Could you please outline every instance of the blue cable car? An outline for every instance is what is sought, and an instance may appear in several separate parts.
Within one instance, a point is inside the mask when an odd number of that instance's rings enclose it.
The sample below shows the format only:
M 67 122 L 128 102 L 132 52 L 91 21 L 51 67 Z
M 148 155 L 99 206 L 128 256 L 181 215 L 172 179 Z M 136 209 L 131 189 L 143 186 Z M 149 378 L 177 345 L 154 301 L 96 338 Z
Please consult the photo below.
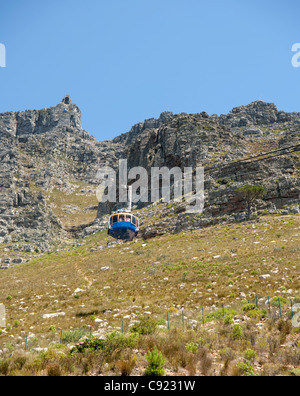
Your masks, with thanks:
M 139 229 L 139 219 L 135 216 L 129 212 L 124 211 L 116 213 L 110 216 L 109 220 L 107 234 L 116 239 L 126 240 L 131 241 L 137 236 Z

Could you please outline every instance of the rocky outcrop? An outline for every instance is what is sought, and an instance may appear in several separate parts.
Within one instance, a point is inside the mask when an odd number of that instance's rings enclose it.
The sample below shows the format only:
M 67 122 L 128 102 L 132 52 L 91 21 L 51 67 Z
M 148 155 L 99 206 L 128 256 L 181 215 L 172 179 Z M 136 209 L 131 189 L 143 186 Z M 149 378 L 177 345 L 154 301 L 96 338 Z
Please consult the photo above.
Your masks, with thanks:
M 39 110 L 30 110 L 23 112 L 12 112 L 0 114 L 0 125 L 1 135 L 6 134 L 17 137 L 21 140 L 21 136 L 43 134 L 60 127 L 73 128 L 80 130 L 81 128 L 81 113 L 78 107 L 72 103 L 69 96 L 65 96 L 60 104 L 51 108 Z
M 227 125 L 233 128 L 236 127 L 246 127 L 250 125 L 260 126 L 261 125 L 271 125 L 277 123 L 282 123 L 289 122 L 293 121 L 293 123 L 300 124 L 300 113 L 287 113 L 283 111 L 278 111 L 277 107 L 274 104 L 261 101 L 255 101 L 248 105 L 234 108 L 229 114 L 225 115 L 221 115 L 219 120 L 221 125 Z
M 108 142 L 99 142 L 91 135 L 81 128 L 81 114 L 79 108 L 70 100 L 69 96 L 65 96 L 60 104 L 49 109 L 6 113 L 0 115 L 0 186 L 1 190 L 0 203 L 0 243 L 7 244 L 34 244 L 34 251 L 44 251 L 68 237 L 68 230 L 63 225 L 59 218 L 52 210 L 53 205 L 48 202 L 49 194 L 56 189 L 66 196 L 64 204 L 68 205 L 68 196 L 73 192 L 74 183 L 78 182 L 85 186 L 95 186 L 97 182 L 96 175 L 98 168 L 104 165 L 114 165 L 119 155 L 122 155 L 122 146 L 116 143 Z
M 243 211 L 244 207 L 234 191 L 243 184 L 263 184 L 268 192 L 260 206 L 266 209 L 282 208 L 286 206 L 293 206 L 299 203 L 300 186 L 299 173 L 300 166 L 299 147 L 298 154 L 284 149 L 295 145 L 300 144 L 300 113 L 286 113 L 278 110 L 274 104 L 258 101 L 245 106 L 234 109 L 227 115 L 215 116 L 210 116 L 206 113 L 194 114 L 180 114 L 174 115 L 170 113 L 160 116 L 158 120 L 148 120 L 133 127 L 130 132 L 119 137 L 115 141 L 123 141 L 126 147 L 125 155 L 128 160 L 128 167 L 141 166 L 146 168 L 150 175 L 150 168 L 154 166 L 181 167 L 179 168 L 201 166 L 205 167 L 205 190 L 206 196 L 204 218 L 228 215 Z

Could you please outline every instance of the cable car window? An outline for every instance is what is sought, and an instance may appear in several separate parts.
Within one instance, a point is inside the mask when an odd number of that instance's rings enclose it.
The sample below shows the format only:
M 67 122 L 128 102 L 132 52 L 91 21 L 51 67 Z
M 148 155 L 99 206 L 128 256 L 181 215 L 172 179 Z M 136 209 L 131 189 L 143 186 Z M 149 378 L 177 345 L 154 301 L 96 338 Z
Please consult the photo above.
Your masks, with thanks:
M 119 221 L 122 222 L 124 222 L 125 218 L 124 215 L 120 215 L 119 217 Z
M 125 218 L 126 223 L 127 222 L 131 222 L 131 216 L 127 215 Z
M 133 215 L 132 217 L 132 222 L 135 226 L 136 224 L 136 219 Z
M 118 222 L 118 216 L 116 215 L 114 215 L 112 221 L 114 223 Z

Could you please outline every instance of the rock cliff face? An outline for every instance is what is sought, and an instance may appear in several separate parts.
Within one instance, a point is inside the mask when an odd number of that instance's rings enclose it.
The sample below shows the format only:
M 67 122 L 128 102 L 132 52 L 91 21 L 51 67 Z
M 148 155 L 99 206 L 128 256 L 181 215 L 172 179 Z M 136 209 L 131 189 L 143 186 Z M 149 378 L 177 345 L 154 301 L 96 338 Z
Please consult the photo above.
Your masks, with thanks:
M 23 112 L 9 112 L 0 114 L 0 120 L 1 134 L 6 134 L 17 138 L 22 141 L 22 136 L 43 134 L 53 130 L 54 128 L 65 127 L 81 129 L 81 113 L 78 107 L 71 102 L 70 98 L 66 96 L 61 103 L 54 107 L 48 109 L 38 110 L 31 110 Z
M 136 125 L 128 132 L 111 141 L 99 142 L 81 127 L 80 109 L 66 95 L 57 106 L 48 109 L 0 114 L 0 245 L 8 251 L 33 251 L 42 252 L 68 238 L 79 230 L 89 232 L 101 228 L 101 218 L 111 209 L 106 205 L 98 205 L 95 192 L 98 182 L 96 178 L 97 170 L 104 165 L 117 169 L 119 159 L 127 158 L 129 167 L 142 166 L 149 170 L 153 166 L 205 167 L 205 210 L 201 216 L 185 216 L 178 205 L 173 206 L 160 215 L 164 218 L 162 228 L 175 232 L 183 228 L 197 228 L 222 219 L 228 221 L 243 219 L 244 206 L 235 193 L 236 188 L 244 184 L 263 184 L 268 190 L 265 199 L 258 204 L 258 210 L 298 210 L 300 187 L 300 146 L 291 150 L 285 148 L 300 145 L 300 113 L 287 113 L 277 110 L 275 105 L 259 101 L 234 109 L 227 115 L 209 115 L 204 112 L 197 114 L 173 114 L 169 112 L 162 113 L 158 119 L 150 119 Z M 150 225 L 144 234 L 152 230 Z M 95 222 L 97 214 L 99 219 Z
M 220 123 L 224 125 L 228 125 L 231 127 L 245 127 L 253 125 L 271 125 L 277 123 L 283 123 L 290 122 L 299 126 L 300 122 L 300 113 L 287 113 L 283 111 L 278 111 L 277 107 L 273 104 L 268 103 L 261 101 L 257 101 L 248 105 L 235 108 L 227 115 L 221 115 L 220 119 Z
M 149 170 L 152 166 L 189 167 L 205 166 L 205 210 L 200 216 L 187 216 L 183 214 L 172 216 L 174 208 L 159 214 L 164 220 L 158 221 L 156 227 L 150 225 L 144 231 L 144 235 L 155 235 L 153 228 L 159 229 L 158 233 L 177 232 L 184 228 L 194 229 L 220 221 L 228 221 L 245 220 L 244 205 L 234 190 L 245 184 L 262 184 L 267 188 L 267 196 L 256 205 L 260 213 L 268 211 L 272 213 L 279 211 L 285 213 L 299 211 L 300 177 L 300 113 L 286 113 L 278 110 L 274 104 L 258 101 L 233 109 L 228 115 L 210 116 L 204 112 L 197 114 L 180 114 L 164 113 L 156 120 L 151 119 L 136 125 L 128 133 L 116 138 L 113 142 L 122 142 L 126 148 L 125 153 L 129 167 L 141 165 Z M 180 207 L 174 211 L 180 213 Z
M 98 143 L 95 138 L 81 128 L 80 109 L 66 96 L 58 106 L 47 109 L 36 111 L 15 112 L 0 114 L 0 186 L 1 190 L 0 203 L 0 244 L 10 244 L 9 249 L 25 251 L 46 251 L 53 243 L 57 243 L 68 236 L 69 227 L 64 224 L 64 219 L 68 219 L 73 212 L 77 212 L 81 209 L 86 209 L 82 217 L 93 219 L 96 215 L 95 209 L 92 218 L 89 214 L 89 206 L 96 205 L 95 194 L 96 173 L 98 168 L 105 164 L 110 165 L 116 161 L 115 153 L 122 155 L 122 149 L 120 145 L 109 142 Z M 70 205 L 77 197 L 77 205 Z M 82 202 L 86 203 L 86 208 L 80 208 Z

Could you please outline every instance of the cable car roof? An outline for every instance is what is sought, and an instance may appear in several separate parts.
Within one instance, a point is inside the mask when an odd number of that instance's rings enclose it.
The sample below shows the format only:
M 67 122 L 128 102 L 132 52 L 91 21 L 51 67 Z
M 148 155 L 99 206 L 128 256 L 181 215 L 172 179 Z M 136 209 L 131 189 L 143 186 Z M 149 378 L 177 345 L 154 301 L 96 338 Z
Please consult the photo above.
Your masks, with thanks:
M 129 216 L 133 216 L 137 218 L 138 216 L 134 214 L 132 214 L 132 213 L 128 211 L 129 212 L 123 211 L 118 211 L 118 212 L 111 214 L 110 217 L 112 216 L 121 215 Z

